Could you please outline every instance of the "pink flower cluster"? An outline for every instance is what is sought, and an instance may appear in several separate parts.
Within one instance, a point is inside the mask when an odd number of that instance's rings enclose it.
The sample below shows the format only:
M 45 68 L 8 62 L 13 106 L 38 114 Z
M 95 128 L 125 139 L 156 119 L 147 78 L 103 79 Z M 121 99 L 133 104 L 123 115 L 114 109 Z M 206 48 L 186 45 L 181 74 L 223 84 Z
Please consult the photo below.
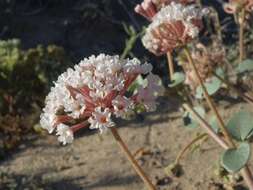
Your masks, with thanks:
M 144 47 L 154 54 L 158 56 L 171 52 L 175 49 L 183 46 L 190 42 L 197 37 L 203 25 L 202 22 L 202 17 L 209 12 L 208 10 L 197 7 L 194 0 L 143 0 L 143 2 L 135 7 L 135 12 L 136 12 L 144 17 L 152 23 L 147 27 L 146 32 L 142 40 Z
M 195 5 L 185 5 L 180 3 L 176 3 L 173 1 L 168 5 L 164 7 L 152 17 L 152 23 L 147 27 L 146 32 L 142 39 L 142 43 L 148 50 L 156 55 L 162 55 L 168 53 L 166 52 L 171 52 L 175 49 L 183 46 L 190 42 L 199 35 L 199 33 L 202 28 L 202 19 L 204 15 L 208 13 L 208 10 L 199 8 Z
M 135 106 L 141 104 L 145 107 L 147 111 L 151 111 L 156 108 L 156 104 L 155 100 L 158 95 L 164 91 L 159 77 L 151 73 L 152 65 L 147 63 L 143 64 L 137 59 L 120 59 L 119 56 L 112 56 L 101 54 L 98 56 L 92 56 L 83 60 L 77 65 L 74 66 L 74 69 L 69 68 L 67 71 L 60 75 L 51 90 L 46 99 L 45 107 L 43 110 L 40 121 L 42 128 L 46 129 L 51 133 L 56 130 L 56 135 L 59 135 L 58 140 L 64 144 L 73 142 L 74 137 L 73 133 L 82 128 L 88 127 L 91 129 L 99 129 L 101 132 L 106 129 L 115 125 L 111 117 L 125 117 L 128 112 L 133 110 Z M 139 85 L 137 89 L 131 93 L 128 92 L 129 87 L 135 82 L 136 78 L 141 75 L 145 75 L 145 84 Z
M 242 8 L 246 10 L 248 12 L 252 12 L 253 8 L 253 0 L 229 0 L 229 2 L 224 4 L 224 8 L 225 12 L 226 12 L 230 14 L 234 14 L 241 11 Z
M 160 9 L 172 3 L 172 2 L 177 3 L 183 4 L 186 5 L 195 2 L 195 0 L 143 0 L 143 2 L 135 7 L 135 11 L 139 14 L 141 15 L 150 21 L 152 21 L 153 17 L 158 13 Z

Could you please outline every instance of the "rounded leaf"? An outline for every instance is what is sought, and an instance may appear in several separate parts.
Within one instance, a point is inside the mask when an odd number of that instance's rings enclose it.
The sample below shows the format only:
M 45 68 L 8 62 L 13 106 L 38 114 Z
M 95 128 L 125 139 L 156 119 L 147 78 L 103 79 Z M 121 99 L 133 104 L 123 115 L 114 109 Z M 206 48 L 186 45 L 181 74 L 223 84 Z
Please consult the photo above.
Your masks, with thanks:
M 251 59 L 247 59 L 245 60 L 239 64 L 237 68 L 236 69 L 237 72 L 240 73 L 253 71 L 253 60 Z
M 210 82 L 205 82 L 204 84 L 207 90 L 209 95 L 213 95 L 214 94 L 221 88 L 222 82 L 218 78 L 214 76 L 214 77 L 211 78 Z M 198 86 L 196 90 L 196 98 L 201 99 L 202 99 L 204 95 L 203 90 L 201 86 Z M 223 78 L 224 78 L 225 74 L 225 73 L 222 68 L 217 68 L 215 72 L 217 75 Z
M 207 90 L 209 95 L 212 95 L 216 93 L 220 88 L 222 84 L 222 82 L 216 77 L 212 77 L 211 81 L 209 82 L 207 82 L 204 84 Z M 201 99 L 203 98 L 203 94 L 204 94 L 203 90 L 201 86 L 198 86 L 196 92 L 196 98 Z
M 221 159 L 221 163 L 224 168 L 229 172 L 236 172 L 243 168 L 248 161 L 250 157 L 250 146 L 249 144 L 244 142 L 245 143 L 241 143 L 239 147 L 236 149 L 230 149 L 224 152 Z
M 185 80 L 185 74 L 181 72 L 175 72 L 174 75 L 173 74 L 171 81 L 172 79 L 172 83 L 167 86 L 172 87 L 178 86 L 178 85 L 183 83 Z
M 253 126 L 253 114 L 249 112 L 244 111 L 240 111 L 240 112 L 234 114 L 232 118 L 229 121 L 226 127 L 228 130 L 228 131 L 235 139 L 240 141 L 241 140 L 243 141 L 250 137 L 251 134 L 252 136 Z
M 198 122 L 196 122 L 194 118 L 189 112 L 185 112 L 185 113 L 183 117 L 183 118 L 185 122 L 185 126 L 189 128 L 194 128 L 198 127 Z M 202 118 L 205 118 L 205 110 L 204 108 L 200 106 L 197 106 L 193 108 Z

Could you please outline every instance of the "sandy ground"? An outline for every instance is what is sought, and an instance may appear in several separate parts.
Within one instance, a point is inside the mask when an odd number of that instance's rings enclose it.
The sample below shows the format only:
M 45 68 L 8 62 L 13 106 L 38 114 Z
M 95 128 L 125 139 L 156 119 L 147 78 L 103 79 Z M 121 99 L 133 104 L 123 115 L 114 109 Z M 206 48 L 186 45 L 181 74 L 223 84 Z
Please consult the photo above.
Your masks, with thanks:
M 0 164 L 0 171 L 9 177 L 2 178 L 2 188 L 0 182 L 0 189 L 10 189 L 11 184 L 17 189 L 43 189 L 66 190 L 139 190 L 146 189 L 139 177 L 137 176 L 126 159 L 115 141 L 109 131 L 100 137 L 96 132 L 86 131 L 75 139 L 74 143 L 67 146 L 63 146 L 58 143 L 56 137 L 52 135 L 37 136 L 33 136 L 19 147 L 16 153 L 12 154 L 10 157 Z M 223 189 L 218 187 L 221 180 L 214 174 L 217 169 L 219 158 L 218 153 L 222 151 L 211 139 L 203 143 L 200 148 L 192 153 L 188 153 L 182 161 L 183 169 L 183 176 L 177 177 L 172 175 L 168 177 L 164 172 L 164 168 L 169 164 L 173 163 L 179 151 L 192 139 L 199 133 L 204 132 L 200 129 L 188 129 L 184 127 L 174 99 L 162 98 L 161 104 L 156 112 L 147 114 L 133 121 L 122 121 L 118 122 L 119 132 L 133 153 L 143 147 L 151 153 L 138 157 L 138 161 L 145 171 L 156 185 L 157 189 L 180 190 L 208 190 Z M 227 109 L 225 105 L 220 108 L 223 114 L 224 118 L 228 118 L 232 113 L 241 109 L 250 109 L 250 106 L 243 104 L 239 104 Z

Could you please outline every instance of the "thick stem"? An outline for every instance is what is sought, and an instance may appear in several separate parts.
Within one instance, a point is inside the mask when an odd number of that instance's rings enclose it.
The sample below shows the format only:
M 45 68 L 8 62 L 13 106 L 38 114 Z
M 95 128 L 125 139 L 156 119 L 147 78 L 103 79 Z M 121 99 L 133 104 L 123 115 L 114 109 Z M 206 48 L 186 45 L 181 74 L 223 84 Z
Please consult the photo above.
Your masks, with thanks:
M 239 63 L 241 63 L 243 61 L 245 52 L 244 51 L 244 27 L 245 15 L 245 11 L 243 8 L 239 19 L 239 54 L 240 52 L 239 59 Z
M 238 97 L 239 96 L 247 102 L 251 104 L 252 106 L 253 104 L 253 98 L 252 98 L 248 95 L 242 92 L 227 81 L 214 72 L 213 71 L 213 75 L 219 79 L 219 80 L 225 84 L 232 90 L 237 93 Z
M 167 58 L 168 62 L 169 72 L 170 80 L 172 80 L 174 74 L 174 70 L 173 59 L 171 52 L 168 52 L 167 54 Z
M 149 190 L 156 190 L 155 186 L 153 185 L 151 181 L 144 172 L 135 159 L 129 150 L 127 146 L 123 141 L 118 132 L 116 128 L 112 127 L 113 128 L 110 128 L 113 135 L 118 144 L 125 154 L 128 160 L 129 160 L 137 174 L 138 174 L 143 181 L 145 183 Z
M 215 140 L 222 148 L 226 150 L 230 148 L 226 142 L 217 134 L 216 134 L 208 123 L 193 109 L 187 104 L 184 104 L 183 106 L 194 118 L 198 123 L 199 121 L 200 126 L 206 130 L 207 134 Z M 253 190 L 253 179 L 252 174 L 248 166 L 246 165 L 245 167 L 241 169 L 241 174 L 243 177 L 243 178 L 250 189 L 251 190 Z
M 210 108 L 216 117 L 219 125 L 223 134 L 224 135 L 226 140 L 229 144 L 231 147 L 235 147 L 235 146 L 226 128 L 225 129 L 225 125 L 215 105 L 208 93 L 208 92 L 200 75 L 197 69 L 195 64 L 194 63 L 190 53 L 188 49 L 186 48 L 184 48 L 185 53 L 190 64 L 197 78 L 200 85 L 203 90 L 204 94 L 204 96 Z

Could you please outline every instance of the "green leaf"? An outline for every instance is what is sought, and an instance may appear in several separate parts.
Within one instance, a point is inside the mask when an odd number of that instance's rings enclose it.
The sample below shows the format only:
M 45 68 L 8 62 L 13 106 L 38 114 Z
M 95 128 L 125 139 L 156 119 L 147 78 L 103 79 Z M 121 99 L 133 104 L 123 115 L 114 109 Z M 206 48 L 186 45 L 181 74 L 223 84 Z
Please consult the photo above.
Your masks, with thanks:
M 206 81 L 205 86 L 207 90 L 209 95 L 213 95 L 214 94 L 220 89 L 222 82 L 216 77 L 212 77 L 211 82 L 207 82 Z M 201 86 L 198 86 L 196 92 L 196 98 L 201 99 L 203 98 L 203 94 L 204 94 L 203 90 Z
M 240 73 L 253 71 L 253 60 L 251 59 L 246 59 L 246 60 L 240 63 L 236 69 L 237 73 Z
M 218 122 L 216 118 L 217 117 L 213 115 L 209 120 L 209 123 L 213 130 L 217 133 L 219 132 L 219 126 Z
M 214 94 L 221 88 L 222 82 L 217 77 L 213 76 L 210 81 L 211 82 L 205 82 L 205 84 L 204 84 L 207 90 L 209 95 L 213 95 Z M 203 90 L 201 86 L 198 86 L 196 90 L 196 98 L 201 99 L 203 98 L 204 94 Z M 223 78 L 224 78 L 225 74 L 224 70 L 220 68 L 217 68 L 215 72 L 217 75 Z
M 240 111 L 240 112 L 234 114 L 232 118 L 229 121 L 226 127 L 231 135 L 237 140 L 241 140 L 243 141 L 250 137 L 252 135 L 253 127 L 253 114 L 249 112 L 244 111 Z
M 215 72 L 217 75 L 223 78 L 225 77 L 225 73 L 223 69 L 221 68 L 217 68 Z
M 172 78 L 172 83 L 167 86 L 172 87 L 178 86 L 178 85 L 183 83 L 185 80 L 185 74 L 181 72 L 178 72 L 174 73 L 174 74 Z
M 200 106 L 197 106 L 193 108 L 203 119 L 205 116 L 205 109 L 204 108 Z M 189 116 L 189 117 L 194 118 L 190 113 Z
M 224 168 L 229 172 L 236 172 L 243 168 L 248 161 L 250 157 L 250 146 L 249 144 L 244 142 L 245 143 L 241 143 L 239 147 L 236 149 L 229 149 L 224 152 L 221 159 L 221 163 Z
M 185 122 L 185 126 L 189 128 L 194 128 L 198 127 L 198 122 L 195 121 L 193 116 L 188 112 L 185 112 L 183 118 Z M 205 112 L 204 108 L 200 106 L 197 106 L 193 108 L 203 119 L 205 116 Z

